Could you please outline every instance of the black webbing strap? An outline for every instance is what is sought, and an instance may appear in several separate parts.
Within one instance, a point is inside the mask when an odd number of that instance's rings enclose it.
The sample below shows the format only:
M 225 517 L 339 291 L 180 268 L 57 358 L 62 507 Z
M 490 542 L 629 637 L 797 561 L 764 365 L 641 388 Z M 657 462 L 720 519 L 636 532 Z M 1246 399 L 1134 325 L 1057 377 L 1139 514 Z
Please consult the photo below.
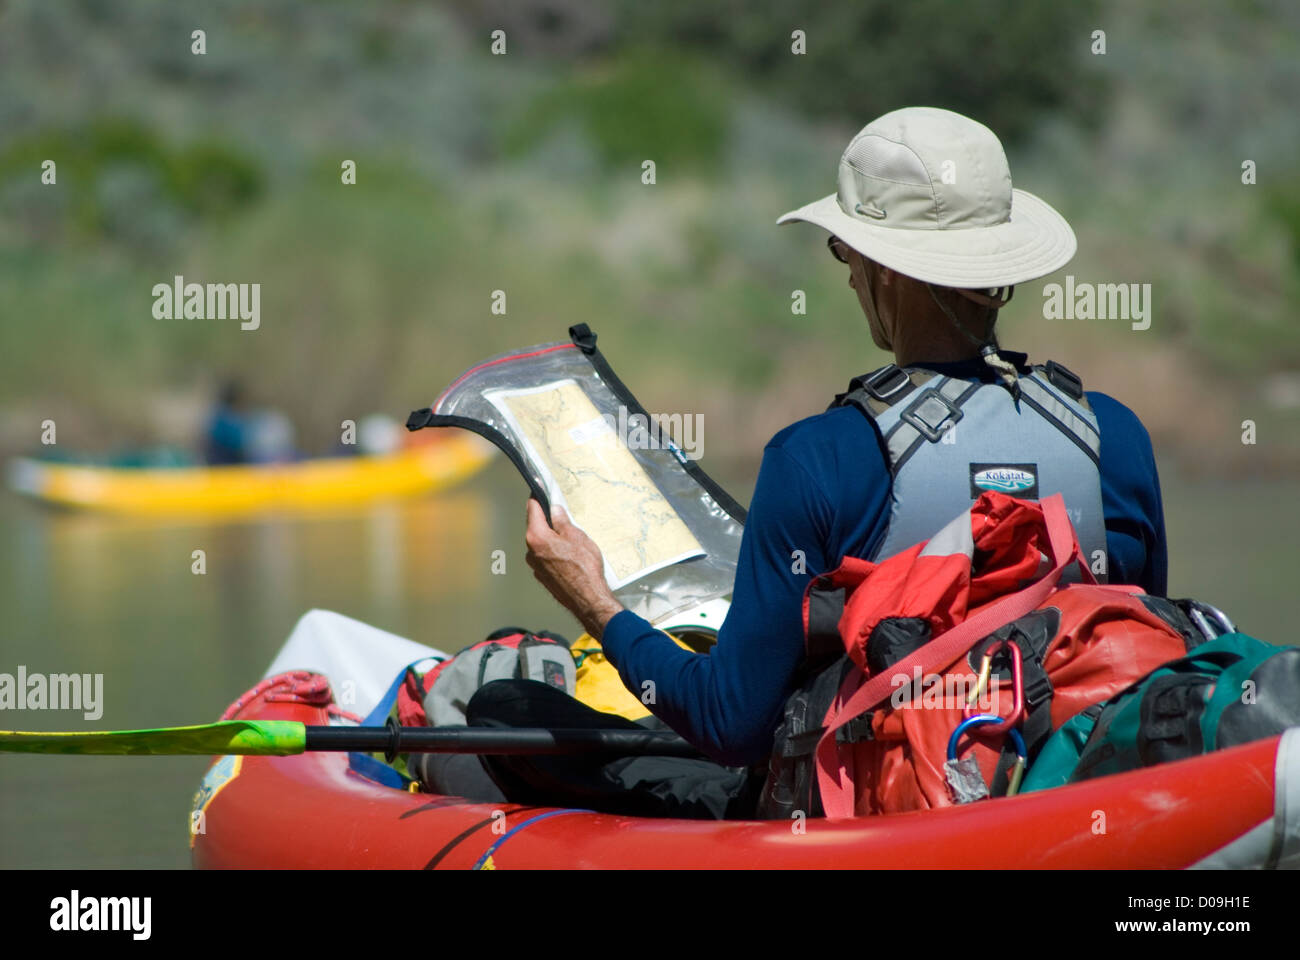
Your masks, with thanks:
M 814 582 L 808 594 L 808 618 L 805 650 L 807 662 L 816 665 L 827 663 L 844 652 L 843 642 L 839 630 L 839 624 L 846 602 L 846 587 L 831 588 L 826 578 L 819 577 Z
M 843 744 L 852 744 L 873 739 L 872 722 L 875 711 L 869 711 L 850 720 L 836 731 L 836 742 Z
M 824 732 L 824 728 L 819 728 L 792 735 L 785 741 L 782 747 L 782 755 L 786 757 L 799 757 L 812 756 Z

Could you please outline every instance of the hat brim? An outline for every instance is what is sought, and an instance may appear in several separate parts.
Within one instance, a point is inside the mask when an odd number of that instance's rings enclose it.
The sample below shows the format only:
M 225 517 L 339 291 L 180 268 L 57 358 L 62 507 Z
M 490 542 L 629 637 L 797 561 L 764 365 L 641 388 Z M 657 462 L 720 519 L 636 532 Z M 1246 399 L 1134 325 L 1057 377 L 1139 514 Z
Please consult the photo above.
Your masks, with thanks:
M 866 257 L 907 276 L 937 285 L 965 288 L 987 288 L 1013 285 L 1046 276 L 1065 265 L 1075 254 L 1078 245 L 1068 222 L 1046 202 L 1023 190 L 1014 189 L 1010 220 L 994 226 L 943 230 L 893 228 L 852 218 L 841 210 L 835 193 L 781 216 L 776 223 L 809 222 L 829 231 Z

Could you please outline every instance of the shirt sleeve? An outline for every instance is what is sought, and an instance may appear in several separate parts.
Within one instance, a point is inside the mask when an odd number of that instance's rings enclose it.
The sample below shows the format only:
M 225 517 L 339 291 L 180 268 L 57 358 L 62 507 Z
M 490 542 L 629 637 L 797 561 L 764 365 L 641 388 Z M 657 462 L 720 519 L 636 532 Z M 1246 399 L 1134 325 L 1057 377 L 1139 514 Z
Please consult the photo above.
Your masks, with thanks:
M 605 629 L 603 646 L 628 688 L 639 695 L 655 715 L 718 762 L 734 767 L 758 763 L 768 754 L 792 678 L 803 656 L 802 595 L 811 577 L 827 569 L 825 546 L 834 514 L 830 502 L 808 471 L 782 447 L 769 445 L 764 455 L 741 544 L 732 605 L 712 651 L 706 655 L 685 652 L 640 617 L 626 610 L 613 617 Z
M 1159 477 L 1149 434 L 1136 415 L 1127 407 L 1105 394 L 1089 392 L 1089 401 L 1097 417 L 1101 439 L 1100 464 L 1104 514 L 1107 534 L 1108 571 L 1110 583 L 1135 583 L 1151 595 L 1164 596 L 1167 592 L 1168 552 Z

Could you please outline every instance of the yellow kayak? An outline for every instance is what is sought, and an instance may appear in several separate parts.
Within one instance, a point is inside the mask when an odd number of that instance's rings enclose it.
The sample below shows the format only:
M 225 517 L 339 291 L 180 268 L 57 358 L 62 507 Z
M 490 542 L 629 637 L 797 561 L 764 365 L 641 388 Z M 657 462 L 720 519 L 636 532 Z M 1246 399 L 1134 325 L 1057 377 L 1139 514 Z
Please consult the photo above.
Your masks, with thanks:
M 494 456 L 495 448 L 481 437 L 462 431 L 447 431 L 431 443 L 414 446 L 389 455 L 325 458 L 278 464 L 161 468 L 103 467 L 17 458 L 9 463 L 9 483 L 14 490 L 54 505 L 136 514 L 238 514 L 269 510 L 317 509 L 427 493 L 458 483 L 479 471 Z

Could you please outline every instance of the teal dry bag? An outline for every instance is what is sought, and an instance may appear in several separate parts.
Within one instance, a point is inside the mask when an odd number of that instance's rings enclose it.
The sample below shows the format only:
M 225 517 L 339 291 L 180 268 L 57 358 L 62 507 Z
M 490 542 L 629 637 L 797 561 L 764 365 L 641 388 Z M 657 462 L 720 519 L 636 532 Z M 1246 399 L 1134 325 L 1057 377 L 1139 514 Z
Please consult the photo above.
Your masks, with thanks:
M 1071 718 L 1047 741 L 1026 777 L 1021 792 L 1035 791 L 1185 758 L 1277 735 L 1300 722 L 1300 646 L 1279 647 L 1235 631 L 1201 644 L 1183 658 L 1169 662 L 1105 702 L 1093 706 Z

